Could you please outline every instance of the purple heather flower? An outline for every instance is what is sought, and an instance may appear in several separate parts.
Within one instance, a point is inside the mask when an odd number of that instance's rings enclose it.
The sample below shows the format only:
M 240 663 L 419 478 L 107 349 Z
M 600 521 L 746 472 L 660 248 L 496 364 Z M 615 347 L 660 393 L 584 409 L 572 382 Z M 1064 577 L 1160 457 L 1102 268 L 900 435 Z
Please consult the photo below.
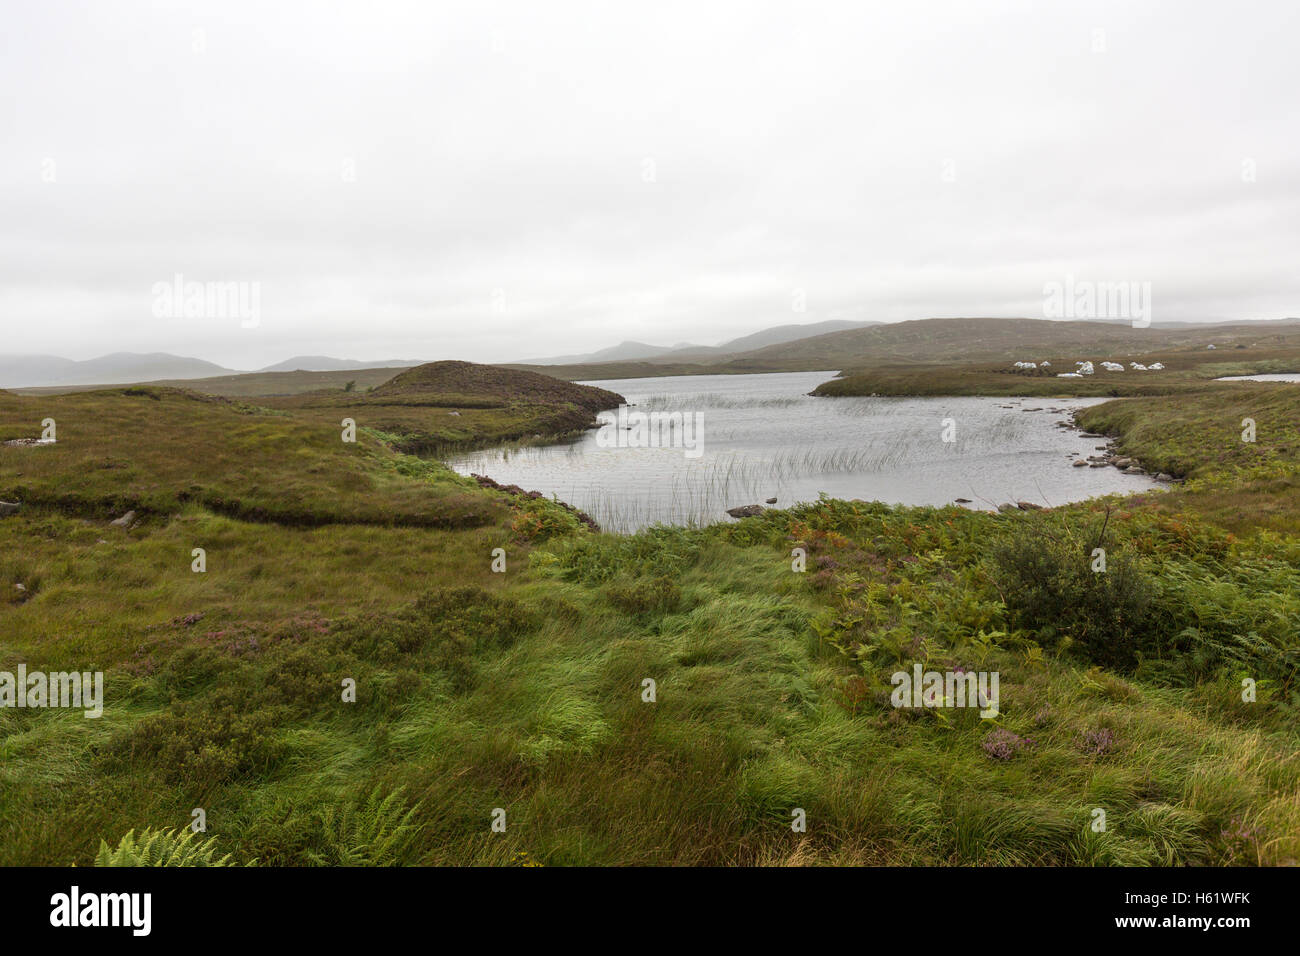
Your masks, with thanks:
M 1000 728 L 987 735 L 981 745 L 985 753 L 993 759 L 1002 760 L 1008 760 L 1015 756 L 1019 751 L 1033 743 L 1008 730 Z

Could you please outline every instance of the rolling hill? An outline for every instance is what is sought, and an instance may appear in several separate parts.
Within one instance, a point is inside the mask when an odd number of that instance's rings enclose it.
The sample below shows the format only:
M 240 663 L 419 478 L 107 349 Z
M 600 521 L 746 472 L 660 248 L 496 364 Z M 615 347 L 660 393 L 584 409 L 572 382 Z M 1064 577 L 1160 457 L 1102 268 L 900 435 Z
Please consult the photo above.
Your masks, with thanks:
M 576 381 L 667 375 L 860 369 L 885 364 L 1006 361 L 1070 354 L 1121 358 L 1175 350 L 1215 348 L 1262 348 L 1274 350 L 1300 346 L 1300 322 L 1266 322 L 1136 328 L 1124 323 L 1097 321 L 1054 321 L 1025 318 L 932 318 L 836 331 L 718 357 L 685 358 L 669 363 L 666 358 L 636 362 L 548 367 L 539 370 Z
M 580 432 L 596 424 L 596 412 L 625 403 L 622 396 L 604 389 L 581 385 L 534 372 L 459 361 L 439 361 L 407 369 L 366 391 L 330 389 L 259 399 L 259 403 L 329 427 L 349 417 L 361 428 L 373 429 L 397 449 L 410 453 L 437 453 L 504 441 L 548 439 Z
M 124 384 L 156 379 L 189 379 L 239 373 L 216 364 L 199 359 L 162 353 L 143 353 L 119 352 L 84 361 L 77 361 L 50 355 L 17 355 L 0 357 L 0 388 L 104 384 Z
M 757 365 L 830 362 L 844 368 L 884 361 L 991 361 L 1001 359 L 1033 359 L 1035 351 L 1051 350 L 1056 352 L 1111 353 L 1117 356 L 1138 355 L 1153 351 L 1209 346 L 1263 345 L 1274 348 L 1300 343 L 1300 325 L 1238 323 L 1221 325 L 1134 328 L 1126 324 L 1090 321 L 1053 321 L 1024 318 L 933 318 L 838 332 L 756 350 L 735 357 L 734 361 Z
M 151 383 L 173 384 L 206 379 L 226 379 L 240 376 L 300 372 L 337 372 L 408 368 L 421 364 L 419 360 L 400 359 L 365 361 L 319 356 L 296 356 L 254 372 L 244 372 L 199 359 L 163 353 L 142 353 L 121 352 L 83 361 L 77 361 L 50 355 L 26 355 L 0 356 L 0 388 L 65 388 L 73 386 L 85 386 Z
M 399 368 L 415 366 L 421 364 L 421 360 L 407 360 L 397 359 L 366 361 L 334 358 L 327 356 L 297 356 L 258 370 L 263 373 L 303 371 L 338 371 L 383 368 Z
M 681 343 L 666 347 L 633 341 L 625 341 L 616 346 L 589 353 L 505 363 L 514 367 L 525 366 L 554 366 L 587 365 L 638 361 L 673 364 L 718 360 L 725 356 L 832 332 L 853 329 L 880 323 L 829 320 L 810 324 L 790 324 L 768 328 L 712 346 Z
M 657 346 L 642 342 L 626 340 L 616 345 L 589 353 L 525 360 L 509 364 L 542 366 L 549 365 L 562 365 L 644 360 L 679 351 L 693 351 L 707 347 L 682 343 L 672 346 Z
M 416 397 L 421 403 L 455 405 L 457 399 L 472 399 L 474 404 L 489 402 L 497 406 L 515 403 L 546 405 L 569 404 L 592 413 L 617 406 L 625 401 L 618 394 L 599 388 L 574 384 L 548 375 L 496 366 L 450 360 L 423 364 L 403 372 L 365 394 L 366 401 L 382 404 L 398 399 L 409 401 Z
M 661 360 L 683 360 L 690 354 L 715 355 L 741 353 L 831 333 L 881 325 L 877 322 L 856 322 L 844 320 L 830 320 L 803 325 L 792 324 L 773 327 L 727 341 L 716 347 L 687 350 L 679 349 L 661 356 Z

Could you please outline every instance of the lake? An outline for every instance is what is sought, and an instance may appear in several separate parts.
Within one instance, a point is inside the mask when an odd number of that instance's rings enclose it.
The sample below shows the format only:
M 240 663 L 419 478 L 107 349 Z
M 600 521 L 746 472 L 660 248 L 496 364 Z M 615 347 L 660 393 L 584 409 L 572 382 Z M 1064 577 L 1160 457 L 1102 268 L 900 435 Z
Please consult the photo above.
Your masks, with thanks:
M 1228 376 L 1215 379 L 1217 381 L 1245 381 L 1268 382 L 1300 382 L 1300 373 L 1265 373 L 1256 375 L 1236 376 Z
M 958 498 L 972 499 L 968 507 L 992 509 L 1004 502 L 1028 501 L 1050 506 L 1110 493 L 1133 493 L 1161 486 L 1148 477 L 1121 474 L 1116 468 L 1071 467 L 1071 457 L 1092 455 L 1106 441 L 1056 426 L 1074 411 L 1105 399 L 810 397 L 808 392 L 837 373 L 827 372 L 663 377 L 591 382 L 624 395 L 632 413 L 682 413 L 683 421 L 660 435 L 677 441 L 677 447 L 608 447 L 643 441 L 644 435 L 610 425 L 565 444 L 491 449 L 452 458 L 448 463 L 461 474 L 475 473 L 554 496 L 590 514 L 607 531 L 630 531 L 656 523 L 695 524 L 728 521 L 726 509 L 778 498 L 776 508 L 817 499 L 820 494 L 912 505 L 946 505 Z

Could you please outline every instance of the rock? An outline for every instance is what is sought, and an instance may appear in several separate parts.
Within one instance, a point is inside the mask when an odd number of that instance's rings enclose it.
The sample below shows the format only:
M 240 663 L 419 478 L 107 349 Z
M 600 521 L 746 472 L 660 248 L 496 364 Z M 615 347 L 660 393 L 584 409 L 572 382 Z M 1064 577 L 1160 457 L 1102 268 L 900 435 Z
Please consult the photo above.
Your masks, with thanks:
M 21 504 L 17 502 L 8 502 L 0 501 L 0 515 L 9 515 L 18 513 L 21 507 Z
M 737 518 L 743 518 L 757 516 L 761 514 L 765 509 L 760 505 L 756 504 L 741 506 L 726 510 L 726 513 L 732 517 Z
M 21 583 L 16 583 L 14 586 L 15 590 L 25 593 L 27 590 L 25 586 Z
M 469 476 L 482 487 L 531 500 L 547 497 L 540 491 L 527 491 L 516 485 L 504 485 L 487 476 L 474 473 Z M 586 513 L 556 498 L 555 503 L 572 514 L 591 530 L 597 532 L 601 530 L 598 524 Z
M 460 417 L 461 413 L 458 411 L 450 411 L 447 415 L 454 417 Z
M 1073 467 L 1084 467 L 1088 465 L 1087 461 L 1083 459 L 1076 459 L 1073 463 Z
M 1089 463 L 1089 467 L 1094 468 L 1100 468 L 1107 467 L 1109 463 L 1104 461 L 1093 461 Z
M 771 504 L 776 504 L 778 500 L 777 497 L 773 497 L 766 499 L 766 504 L 773 505 Z
M 1105 451 L 1107 450 L 1107 446 L 1103 445 L 1104 446 L 1094 446 L 1094 450 L 1101 451 Z
M 1043 506 L 1029 501 L 1017 501 L 1017 507 L 1021 510 L 1043 510 Z
M 1153 479 L 1157 481 L 1168 482 L 1173 482 L 1173 476 L 1163 472 L 1155 475 Z
M 128 528 L 133 524 L 136 518 L 136 511 L 130 510 L 122 516 L 110 522 L 112 526 Z
M 1126 457 L 1125 457 L 1115 459 L 1114 464 L 1117 468 L 1126 468 L 1133 464 L 1133 459 Z
M 1015 504 L 1009 503 L 1004 503 L 998 506 L 998 512 L 1011 512 L 1019 510 Z
M 1132 465 L 1123 469 L 1123 473 L 1131 475 L 1145 475 L 1147 474 L 1144 469 L 1137 465 Z
M 971 499 L 966 498 L 962 497 L 954 498 L 954 502 L 963 504 L 971 502 Z

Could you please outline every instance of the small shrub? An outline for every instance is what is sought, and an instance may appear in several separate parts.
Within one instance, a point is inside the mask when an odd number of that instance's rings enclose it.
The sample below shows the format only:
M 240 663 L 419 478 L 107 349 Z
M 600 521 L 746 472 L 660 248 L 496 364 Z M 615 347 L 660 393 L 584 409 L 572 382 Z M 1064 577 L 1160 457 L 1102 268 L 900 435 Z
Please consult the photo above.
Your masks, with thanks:
M 1057 535 L 1040 527 L 1025 526 L 996 544 L 991 555 L 995 580 L 1014 626 L 1036 631 L 1041 643 L 1052 648 L 1068 635 L 1090 662 L 1113 668 L 1130 669 L 1137 664 L 1139 653 L 1148 649 L 1147 628 L 1153 590 L 1145 574 L 1123 553 L 1112 549 L 1104 572 L 1093 572 L 1091 555 L 1094 544 L 1066 533 Z
M 521 541 L 538 542 L 577 533 L 584 529 L 583 523 L 574 512 L 557 503 L 543 497 L 525 499 L 512 508 L 511 530 Z
M 114 740 L 106 750 L 106 759 L 130 765 L 143 765 L 157 769 L 166 783 L 188 787 L 198 794 L 238 776 L 267 771 L 283 753 L 274 736 L 280 712 L 277 708 L 258 708 L 241 688 L 228 688 L 209 695 L 173 704 L 169 710 L 144 718 Z
M 1101 756 L 1111 751 L 1115 743 L 1115 732 L 1109 728 L 1100 728 L 1084 733 L 1080 740 L 1080 747 L 1085 753 L 1096 756 Z
M 481 652 L 508 647 L 521 635 L 535 626 L 537 618 L 517 601 L 496 596 L 475 585 L 429 591 L 407 608 L 394 614 L 369 615 L 352 619 L 339 625 L 334 638 L 340 646 L 358 657 L 384 666 L 429 664 L 449 675 L 455 688 L 462 691 L 473 684 L 473 658 Z
M 997 760 L 1010 760 L 1025 748 L 1031 745 L 1031 741 L 1016 734 L 1004 728 L 1000 728 L 987 735 L 980 745 L 987 756 Z

